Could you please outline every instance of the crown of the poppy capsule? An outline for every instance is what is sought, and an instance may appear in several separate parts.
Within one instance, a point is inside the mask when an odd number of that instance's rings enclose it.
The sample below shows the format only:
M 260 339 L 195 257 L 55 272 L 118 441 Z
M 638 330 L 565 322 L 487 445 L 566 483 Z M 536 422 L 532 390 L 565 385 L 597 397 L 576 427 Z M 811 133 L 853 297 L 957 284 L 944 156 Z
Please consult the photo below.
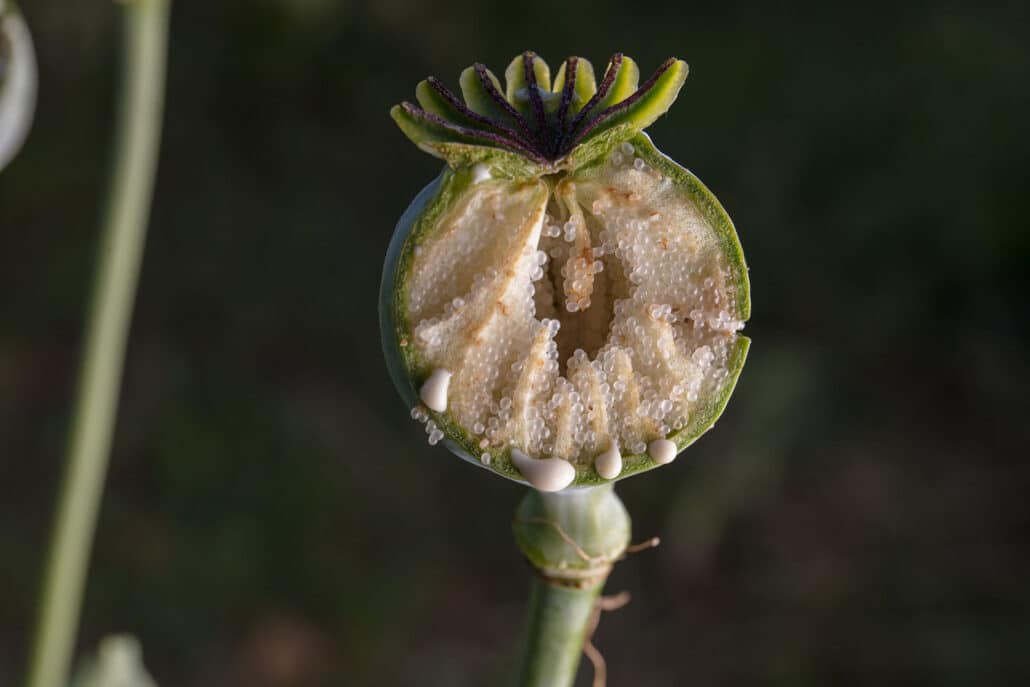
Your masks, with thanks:
M 577 167 L 599 156 L 646 128 L 669 109 L 688 75 L 687 63 L 671 57 L 646 81 L 638 86 L 639 70 L 634 61 L 618 52 L 611 58 L 599 85 L 589 60 L 573 56 L 563 62 L 552 83 L 548 64 L 530 50 L 515 58 L 505 71 L 506 87 L 482 64 L 475 64 L 464 71 L 459 79 L 464 102 L 432 76 L 418 84 L 416 91 L 417 105 L 406 101 L 392 108 L 391 115 L 405 134 L 422 149 L 456 167 L 487 162 L 502 176 L 533 176 Z

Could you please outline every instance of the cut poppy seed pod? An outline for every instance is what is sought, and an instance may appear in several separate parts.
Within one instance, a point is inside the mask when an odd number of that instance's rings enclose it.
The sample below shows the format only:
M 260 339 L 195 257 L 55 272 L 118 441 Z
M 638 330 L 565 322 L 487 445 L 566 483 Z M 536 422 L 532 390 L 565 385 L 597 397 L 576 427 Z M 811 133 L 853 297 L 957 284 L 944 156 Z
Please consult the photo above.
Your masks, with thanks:
M 422 149 L 447 161 L 442 173 L 417 196 L 398 224 L 386 258 L 380 304 L 383 341 L 394 381 L 434 444 L 441 440 L 456 454 L 497 473 L 547 491 L 609 482 L 667 463 L 714 424 L 728 400 L 745 359 L 749 340 L 738 333 L 750 313 L 747 271 L 734 227 L 719 202 L 694 175 L 658 151 L 643 130 L 671 107 L 687 75 L 687 64 L 671 58 L 639 86 L 635 62 L 618 53 L 611 59 L 599 82 L 589 61 L 573 56 L 562 63 L 552 81 L 547 63 L 529 51 L 515 58 L 505 73 L 505 85 L 484 66 L 475 64 L 460 75 L 461 98 L 432 77 L 418 84 L 415 103 L 401 103 L 390 112 L 403 132 Z
M 35 107 L 37 80 L 37 71 L 34 51 L 30 34 L 23 18 L 14 4 L 8 0 L 0 0 L 0 171 L 4 168 L 18 152 L 30 129 Z

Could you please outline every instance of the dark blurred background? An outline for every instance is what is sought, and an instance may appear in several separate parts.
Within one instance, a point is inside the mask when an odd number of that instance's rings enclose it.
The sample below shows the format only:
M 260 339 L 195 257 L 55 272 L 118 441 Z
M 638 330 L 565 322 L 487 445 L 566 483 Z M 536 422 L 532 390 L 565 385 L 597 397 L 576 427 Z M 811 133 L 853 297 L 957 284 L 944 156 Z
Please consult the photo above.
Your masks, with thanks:
M 610 685 L 980 685 L 1030 682 L 1028 358 L 1030 54 L 1027 4 L 809 3 L 781 13 L 742 3 L 418 2 L 263 1 L 174 3 L 164 146 L 124 382 L 124 395 L 79 640 L 84 651 L 113 630 L 138 634 L 150 669 L 162 686 L 501 685 L 512 668 L 529 575 L 512 542 L 508 523 L 522 490 L 431 448 L 394 393 L 380 357 L 375 305 L 382 258 L 396 218 L 440 167 L 399 134 L 386 112 L 429 73 L 456 87 L 460 70 L 477 59 L 501 72 L 515 53 L 530 47 L 552 62 L 579 53 L 601 68 L 612 51 L 626 51 L 648 73 L 669 54 L 687 59 L 692 73 L 671 115 L 651 128 L 655 143 L 706 181 L 734 218 L 752 270 L 751 357 L 723 420 L 670 468 L 620 485 L 640 540 L 659 534 L 664 544 L 619 565 L 607 589 L 631 591 L 632 604 L 604 618 L 596 639 L 610 666 Z M 37 44 L 42 78 L 37 122 L 23 153 L 0 178 L 0 684 L 12 684 L 23 667 L 59 473 L 108 168 L 118 50 L 119 11 L 113 2 L 22 2 Z

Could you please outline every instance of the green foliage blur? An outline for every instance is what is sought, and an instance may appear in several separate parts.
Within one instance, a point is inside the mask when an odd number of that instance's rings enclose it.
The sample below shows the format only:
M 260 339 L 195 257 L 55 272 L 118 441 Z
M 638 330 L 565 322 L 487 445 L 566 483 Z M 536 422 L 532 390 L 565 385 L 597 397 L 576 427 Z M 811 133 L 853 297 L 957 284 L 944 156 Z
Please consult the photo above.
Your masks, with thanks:
M 692 73 L 672 113 L 650 129 L 656 143 L 708 183 L 734 218 L 752 271 L 752 354 L 723 420 L 672 466 L 621 485 L 639 541 L 658 534 L 664 543 L 619 565 L 607 589 L 633 593 L 629 607 L 604 617 L 597 635 L 612 685 L 986 685 L 1030 682 L 1030 550 L 1023 539 L 1028 521 L 1028 266 L 1030 262 L 1030 58 L 1026 4 L 806 3 L 787 10 L 755 3 L 483 2 L 184 1 L 174 2 L 165 136 L 111 469 L 85 605 L 80 647 L 90 652 L 108 632 L 129 632 L 141 639 L 147 668 L 161 686 L 371 685 L 470 686 L 503 684 L 512 667 L 529 573 L 512 543 L 509 520 L 522 490 L 428 446 L 390 385 L 379 350 L 376 298 L 382 258 L 396 218 L 440 165 L 408 144 L 386 113 L 430 73 L 455 87 L 461 68 L 480 60 L 500 73 L 517 51 L 534 48 L 554 65 L 570 53 L 589 57 L 599 69 L 616 49 L 632 55 L 646 73 L 671 54 L 689 61 Z M 23 152 L 0 176 L 0 685 L 14 684 L 24 665 L 63 449 L 112 139 L 118 8 L 108 1 L 35 0 L 21 4 L 35 37 L 41 70 L 37 121 Z

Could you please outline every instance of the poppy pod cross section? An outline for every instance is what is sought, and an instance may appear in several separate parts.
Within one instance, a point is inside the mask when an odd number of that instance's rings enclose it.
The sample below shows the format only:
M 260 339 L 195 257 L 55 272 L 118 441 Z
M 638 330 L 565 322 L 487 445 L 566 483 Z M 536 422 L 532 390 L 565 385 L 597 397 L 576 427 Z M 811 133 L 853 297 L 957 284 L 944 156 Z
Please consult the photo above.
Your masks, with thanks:
M 690 172 L 660 152 L 643 130 L 671 107 L 687 76 L 687 64 L 671 58 L 641 84 L 635 62 L 616 53 L 598 81 L 589 61 L 573 56 L 563 62 L 552 79 L 548 64 L 529 51 L 515 58 L 505 73 L 506 85 L 480 64 L 467 68 L 460 77 L 461 98 L 433 77 L 418 84 L 415 103 L 401 103 L 390 112 L 401 129 L 418 147 L 446 161 L 443 172 L 418 195 L 400 220 L 387 255 L 380 304 L 383 340 L 394 381 L 434 444 L 442 440 L 455 453 L 486 468 L 546 492 L 606 483 L 665 464 L 712 426 L 724 408 L 743 365 L 749 341 L 739 333 L 750 314 L 748 272 L 733 224 L 713 194 Z

